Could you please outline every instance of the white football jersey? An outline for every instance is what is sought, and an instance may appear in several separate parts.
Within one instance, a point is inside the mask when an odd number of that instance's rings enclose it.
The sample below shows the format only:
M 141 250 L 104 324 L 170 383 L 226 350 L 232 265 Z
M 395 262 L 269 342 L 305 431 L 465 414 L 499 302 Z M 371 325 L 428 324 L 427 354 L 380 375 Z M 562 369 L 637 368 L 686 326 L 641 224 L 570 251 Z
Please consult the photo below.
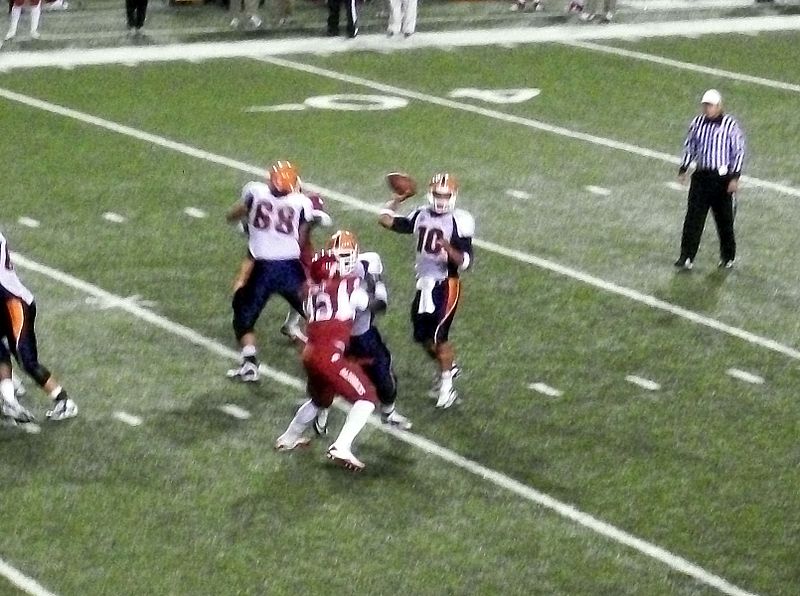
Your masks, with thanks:
M 383 266 L 380 256 L 374 252 L 367 252 L 359 254 L 359 260 L 353 274 L 363 281 L 362 286 L 370 288 L 376 298 L 388 303 L 387 290 L 381 278 L 383 271 Z M 374 315 L 370 310 L 364 309 L 356 313 L 353 327 L 351 333 L 352 336 L 358 336 L 368 331 L 372 324 Z
M 459 270 L 451 264 L 445 251 L 437 247 L 439 240 L 444 239 L 457 248 L 466 250 L 468 257 L 461 269 L 466 269 L 471 262 L 472 240 L 475 229 L 474 219 L 466 210 L 458 209 L 444 213 L 436 213 L 426 205 L 417 209 L 407 216 L 395 218 L 394 229 L 407 233 L 413 233 L 416 238 L 416 257 L 415 270 L 418 278 L 430 278 L 438 281 L 458 276 Z
M 260 260 L 285 260 L 300 258 L 299 229 L 301 224 L 314 219 L 312 202 L 306 195 L 296 192 L 277 197 L 272 194 L 268 185 L 261 182 L 250 182 L 243 187 L 242 200 L 248 209 L 249 251 L 254 258 Z
M 34 299 L 33 295 L 22 283 L 17 275 L 11 259 L 10 252 L 7 241 L 4 235 L 0 232 L 0 286 L 7 292 L 19 298 L 29 305 L 33 303 Z

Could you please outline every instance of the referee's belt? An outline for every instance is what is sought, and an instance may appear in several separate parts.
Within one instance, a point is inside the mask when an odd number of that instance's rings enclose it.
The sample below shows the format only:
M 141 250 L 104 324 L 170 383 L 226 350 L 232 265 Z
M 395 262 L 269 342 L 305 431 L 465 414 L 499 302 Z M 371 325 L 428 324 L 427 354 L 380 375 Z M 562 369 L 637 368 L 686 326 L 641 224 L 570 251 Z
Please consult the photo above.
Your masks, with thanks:
M 717 169 L 699 169 L 695 170 L 694 174 L 705 175 L 714 175 L 722 177 L 729 175 L 730 172 L 727 166 L 723 166 Z

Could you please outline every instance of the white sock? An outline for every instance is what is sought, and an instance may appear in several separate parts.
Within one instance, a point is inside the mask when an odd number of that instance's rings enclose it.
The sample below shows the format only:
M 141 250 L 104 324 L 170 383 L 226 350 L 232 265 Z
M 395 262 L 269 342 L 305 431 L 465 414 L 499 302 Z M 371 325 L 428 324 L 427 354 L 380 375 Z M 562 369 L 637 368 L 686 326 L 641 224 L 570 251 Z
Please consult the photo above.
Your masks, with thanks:
M 36 33 L 38 30 L 39 23 L 41 12 L 41 3 L 31 6 L 31 14 L 30 29 L 31 33 Z
M 323 409 L 319 409 L 316 417 L 319 425 L 325 427 L 327 424 L 329 412 L 329 408 L 325 408 Z
M 294 310 L 290 310 L 285 320 L 284 325 L 288 327 L 295 327 L 299 326 L 302 317 L 298 312 Z
M 11 378 L 14 388 L 15 392 L 23 391 L 24 393 L 24 387 L 23 383 L 16 374 L 12 372 L 12 378 Z
M 63 389 L 61 386 L 56 386 L 50 393 L 50 397 L 54 400 L 58 398 L 58 397 L 61 393 Z
M 440 394 L 448 394 L 452 389 L 452 371 L 442 371 L 441 375 Z
M 10 379 L 2 379 L 0 382 L 0 397 L 2 397 L 2 400 L 12 405 L 17 405 L 18 403 L 17 399 L 16 399 L 13 381 Z
M 319 410 L 319 408 L 309 399 L 300 406 L 286 431 L 283 435 L 288 435 L 294 437 L 300 437 L 316 416 Z
M 16 6 L 16 5 L 12 7 L 10 20 L 10 24 L 8 32 L 10 34 L 15 34 L 17 30 L 18 24 L 21 16 L 22 10 L 22 6 Z
M 241 351 L 241 355 L 243 360 L 249 357 L 255 357 L 257 353 L 257 348 L 253 345 L 245 345 Z
M 375 403 L 365 400 L 358 400 L 352 407 L 348 414 L 342 429 L 333 446 L 347 451 L 351 451 L 353 441 L 366 424 L 375 407 Z

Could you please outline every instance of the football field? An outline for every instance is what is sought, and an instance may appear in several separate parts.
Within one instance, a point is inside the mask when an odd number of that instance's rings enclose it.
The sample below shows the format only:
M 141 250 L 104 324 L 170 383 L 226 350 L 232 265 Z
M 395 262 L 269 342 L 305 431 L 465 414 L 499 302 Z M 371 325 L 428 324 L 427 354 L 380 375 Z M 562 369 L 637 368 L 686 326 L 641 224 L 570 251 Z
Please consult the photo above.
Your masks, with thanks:
M 17 253 L 16 268 L 37 297 L 40 352 L 82 409 L 76 420 L 42 425 L 40 434 L 0 427 L 2 499 L 0 593 L 60 594 L 460 594 L 591 595 L 800 594 L 800 401 L 800 265 L 797 230 L 800 69 L 797 32 L 588 43 L 369 51 L 11 70 L 0 75 L 0 160 L 6 165 L 0 188 L 0 225 Z M 303 375 L 296 348 L 277 332 L 287 308 L 278 299 L 268 305 L 257 327 L 267 373 L 256 387 L 230 383 L 224 375 L 237 356 L 230 321 L 230 290 L 246 239 L 223 219 L 242 185 L 280 157 L 298 164 L 303 181 L 326 196 L 336 227 L 348 228 L 384 259 L 391 306 L 379 325 L 394 354 L 400 386 L 398 409 L 415 423 L 411 433 L 387 432 L 377 423 L 365 428 L 355 450 L 368 466 L 358 477 L 327 464 L 327 438 L 301 453 L 275 453 L 271 448 L 303 396 Z M 383 174 L 405 169 L 421 182 L 437 171 L 450 171 L 461 181 L 459 204 L 476 218 L 476 257 L 451 334 L 464 373 L 457 383 L 463 401 L 449 410 L 437 412 L 428 396 L 432 366 L 412 340 L 408 312 L 414 287 L 412 242 L 379 228 L 376 214 L 388 197 Z M 737 222 L 739 253 L 735 270 L 720 272 L 713 224 L 710 220 L 693 272 L 674 272 L 687 191 L 674 183 L 682 141 L 702 91 L 717 87 L 745 129 L 749 148 Z M 30 384 L 25 402 L 42 417 L 46 399 Z M 337 433 L 343 414 L 335 412 L 331 428 Z

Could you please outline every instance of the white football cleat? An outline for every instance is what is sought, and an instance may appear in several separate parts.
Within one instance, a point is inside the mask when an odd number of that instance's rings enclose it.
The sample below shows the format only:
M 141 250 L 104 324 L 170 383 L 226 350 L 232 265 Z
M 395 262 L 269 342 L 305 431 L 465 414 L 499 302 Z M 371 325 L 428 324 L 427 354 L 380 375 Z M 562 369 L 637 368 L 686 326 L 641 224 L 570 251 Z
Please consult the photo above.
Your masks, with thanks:
M 333 444 L 329 448 L 326 454 L 326 457 L 348 470 L 359 472 L 365 468 L 365 464 L 356 458 L 351 451 L 342 449 Z
M 60 399 L 55 401 L 54 404 L 53 409 L 46 412 L 46 417 L 52 421 L 58 421 L 76 417 L 78 413 L 78 407 L 72 399 L 66 398 L 68 399 Z
M 300 436 L 292 436 L 285 433 L 276 440 L 274 447 L 277 451 L 289 451 L 299 447 L 308 447 L 312 439 Z
M 259 366 L 251 362 L 245 362 L 238 368 L 227 370 L 227 377 L 231 379 L 237 379 L 243 382 L 258 382 L 260 378 Z
M 35 420 L 32 414 L 19 403 L 13 404 L 4 401 L 0 407 L 0 412 L 3 416 L 16 423 L 24 424 L 34 422 Z
M 449 408 L 455 403 L 458 398 L 458 394 L 456 390 L 452 387 L 447 391 L 441 391 L 438 397 L 436 408 L 445 409 Z
M 31 31 L 30 34 L 30 38 L 34 40 L 37 40 L 41 38 L 41 34 L 37 31 Z
M 395 410 L 388 414 L 382 414 L 381 419 L 382 423 L 401 430 L 410 430 L 413 425 L 409 419 L 403 416 Z
M 9 30 L 5 36 L 3 41 L 9 41 L 13 39 L 16 35 L 16 30 Z

